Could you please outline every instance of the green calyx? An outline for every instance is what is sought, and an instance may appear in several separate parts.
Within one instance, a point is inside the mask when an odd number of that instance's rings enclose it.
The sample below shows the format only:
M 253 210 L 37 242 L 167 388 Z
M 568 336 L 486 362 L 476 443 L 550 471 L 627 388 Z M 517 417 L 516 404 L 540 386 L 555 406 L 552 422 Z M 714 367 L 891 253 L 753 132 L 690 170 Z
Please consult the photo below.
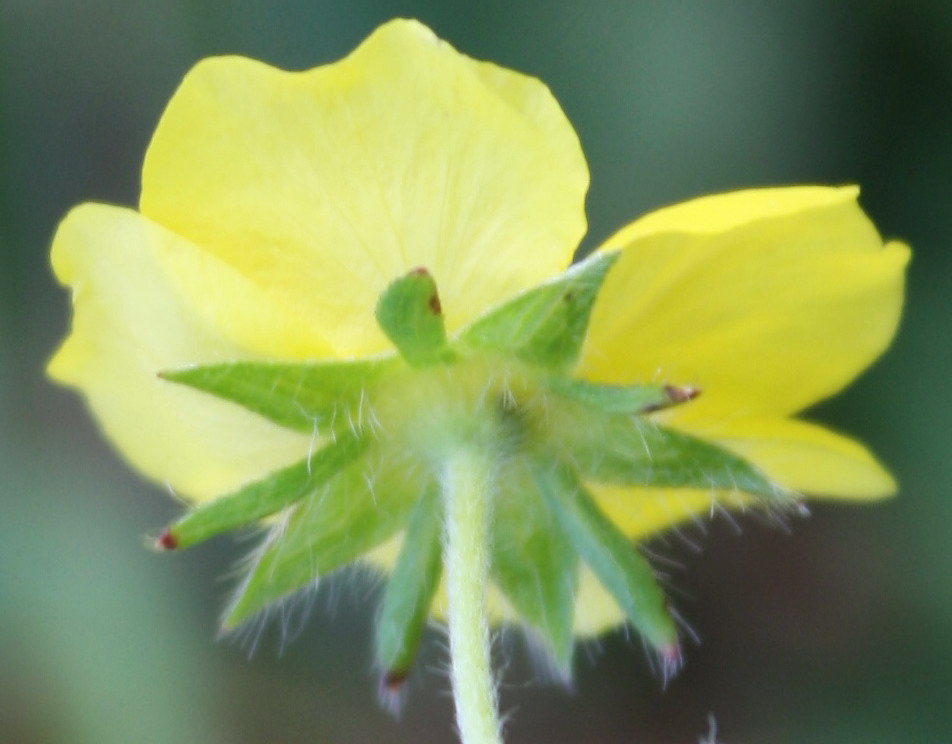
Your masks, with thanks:
M 453 338 L 447 338 L 435 282 L 425 270 L 417 269 L 389 286 L 376 307 L 377 322 L 396 348 L 391 355 L 351 362 L 281 363 L 240 362 L 166 371 L 162 378 L 234 402 L 280 425 L 314 435 L 316 448 L 308 458 L 186 513 L 162 533 L 157 544 L 166 549 L 191 545 L 230 529 L 266 526 L 269 531 L 225 616 L 223 626 L 228 630 L 402 534 L 402 542 L 385 590 L 375 639 L 377 664 L 392 683 L 408 673 L 442 576 L 440 471 L 452 453 L 470 447 L 495 466 L 495 491 L 490 528 L 490 576 L 514 614 L 541 640 L 567 678 L 571 673 L 574 614 L 580 565 L 588 565 L 645 640 L 669 662 L 677 657 L 677 631 L 663 594 L 646 560 L 601 510 L 584 483 L 742 491 L 768 505 L 786 503 L 788 496 L 748 462 L 714 445 L 658 425 L 649 414 L 695 397 L 692 388 L 659 385 L 599 386 L 571 377 L 598 291 L 616 256 L 604 253 L 577 265 L 556 280 L 524 293 L 485 314 Z

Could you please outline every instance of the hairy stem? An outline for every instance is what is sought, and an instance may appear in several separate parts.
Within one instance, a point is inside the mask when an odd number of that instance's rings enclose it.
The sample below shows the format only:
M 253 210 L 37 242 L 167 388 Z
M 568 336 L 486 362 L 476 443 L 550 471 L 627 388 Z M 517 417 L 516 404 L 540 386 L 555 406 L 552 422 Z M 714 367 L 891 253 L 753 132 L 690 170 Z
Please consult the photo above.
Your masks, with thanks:
M 502 744 L 490 654 L 491 647 L 485 603 L 489 566 L 489 533 L 493 486 L 492 464 L 478 454 L 465 448 L 452 454 L 445 462 L 442 482 L 446 508 L 444 540 L 444 567 L 448 598 L 448 613 L 453 689 L 458 725 L 463 744 Z

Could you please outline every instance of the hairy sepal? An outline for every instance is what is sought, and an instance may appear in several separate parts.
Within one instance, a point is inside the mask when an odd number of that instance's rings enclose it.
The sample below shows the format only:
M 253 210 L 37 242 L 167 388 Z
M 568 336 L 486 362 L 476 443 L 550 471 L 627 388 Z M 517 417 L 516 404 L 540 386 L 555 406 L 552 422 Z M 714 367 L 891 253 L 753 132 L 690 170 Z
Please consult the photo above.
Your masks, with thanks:
M 425 482 L 391 470 L 369 458 L 363 458 L 341 471 L 312 494 L 292 507 L 274 526 L 254 558 L 249 571 L 222 623 L 223 630 L 228 630 L 302 588 L 312 586 L 323 576 L 360 558 L 404 527 L 415 499 L 427 486 Z
M 682 488 L 695 488 L 749 493 L 769 506 L 782 506 L 791 503 L 791 494 L 773 482 L 756 467 L 741 457 L 717 445 L 658 424 L 647 416 L 590 413 L 569 418 L 554 446 L 560 446 L 582 479 L 619 485 Z
M 166 380 L 184 385 L 235 403 L 284 427 L 303 432 L 323 434 L 344 427 L 356 428 L 361 425 L 365 409 L 379 382 L 401 365 L 396 357 L 382 357 L 350 362 L 283 363 L 255 362 L 238 362 L 192 367 L 163 371 L 159 376 Z
M 617 253 L 601 253 L 572 267 L 557 279 L 523 293 L 480 318 L 462 332 L 458 340 L 459 346 L 464 349 L 494 352 L 554 371 L 564 371 L 571 367 L 578 358 L 597 294 L 607 273 L 617 258 Z
M 202 504 L 190 511 L 166 529 L 157 541 L 158 547 L 168 549 L 188 547 L 227 531 L 253 525 L 304 498 L 365 452 L 370 444 L 367 438 L 353 432 L 346 432 L 329 444 L 303 460 L 271 474 L 266 478 L 247 485 L 232 493 Z
M 442 310 L 435 281 L 426 269 L 419 268 L 392 282 L 380 297 L 376 309 L 376 317 L 379 326 L 397 348 L 400 354 L 411 366 L 420 367 L 453 360 L 454 355 L 447 341 Z
M 692 400 L 700 393 L 693 387 L 656 384 L 630 385 L 613 385 L 593 383 L 583 380 L 554 375 L 545 380 L 546 387 L 550 392 L 594 411 L 610 414 L 642 414 L 660 410 Z
M 676 656 L 678 646 L 676 625 L 649 563 L 603 513 L 578 481 L 570 467 L 556 461 L 539 458 L 533 462 L 532 472 L 533 480 L 549 507 L 578 553 L 619 605 L 631 623 L 647 642 L 665 658 Z
M 442 501 L 437 489 L 433 486 L 422 494 L 413 508 L 394 569 L 388 580 L 375 632 L 375 648 L 376 664 L 388 680 L 398 680 L 406 676 L 415 658 L 432 600 L 439 583 L 442 570 L 441 549 L 441 534 L 443 522 Z
M 556 664 L 560 676 L 566 681 L 571 678 L 574 643 L 573 632 L 574 609 L 578 579 L 578 554 L 559 522 L 540 494 L 525 467 L 507 469 L 496 502 L 491 561 L 492 579 L 524 623 L 538 636 Z

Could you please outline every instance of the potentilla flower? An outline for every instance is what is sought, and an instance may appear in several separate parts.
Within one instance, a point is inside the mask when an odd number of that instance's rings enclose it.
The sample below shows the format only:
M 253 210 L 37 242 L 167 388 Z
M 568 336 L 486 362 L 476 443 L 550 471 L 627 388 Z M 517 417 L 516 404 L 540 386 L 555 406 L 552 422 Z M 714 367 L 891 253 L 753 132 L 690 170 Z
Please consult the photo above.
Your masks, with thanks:
M 569 674 L 574 639 L 629 621 L 669 663 L 678 659 L 676 624 L 635 541 L 722 509 L 786 509 L 804 496 L 870 500 L 894 493 L 894 481 L 861 444 L 794 415 L 840 390 L 887 348 L 901 310 L 907 247 L 883 241 L 857 204 L 856 187 L 764 188 L 706 197 L 651 213 L 619 231 L 586 260 L 567 269 L 584 231 L 588 172 L 577 137 L 547 88 L 534 78 L 466 58 L 416 22 L 399 20 L 382 26 L 345 60 L 303 72 L 285 72 L 239 56 L 205 59 L 187 75 L 162 117 L 145 158 L 139 210 L 85 203 L 66 216 L 53 241 L 54 272 L 75 293 L 73 330 L 49 366 L 53 378 L 82 390 L 108 437 L 136 468 L 195 507 L 158 539 L 163 548 L 183 547 L 233 527 L 260 526 L 267 534 L 223 620 L 228 629 L 292 596 L 328 573 L 360 559 L 388 573 L 377 635 L 377 660 L 394 685 L 406 674 L 427 616 L 476 618 L 476 624 L 450 637 L 479 638 L 483 601 L 491 619 L 524 624 Z

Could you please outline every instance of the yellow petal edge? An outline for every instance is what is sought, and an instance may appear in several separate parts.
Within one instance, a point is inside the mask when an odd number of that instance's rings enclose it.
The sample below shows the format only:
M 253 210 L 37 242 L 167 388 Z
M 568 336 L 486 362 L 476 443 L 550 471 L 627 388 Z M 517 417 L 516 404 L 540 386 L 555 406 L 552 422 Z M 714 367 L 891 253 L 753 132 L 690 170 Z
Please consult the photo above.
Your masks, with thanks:
M 304 456 L 313 442 L 227 402 L 159 380 L 157 372 L 181 366 L 246 358 L 259 351 L 234 341 L 281 328 L 285 318 L 251 283 L 193 245 L 128 209 L 87 203 L 71 211 L 56 231 L 51 256 L 58 280 L 73 288 L 74 315 L 71 333 L 49 364 L 49 374 L 56 380 L 81 390 L 110 440 L 138 470 L 184 497 L 199 501 L 216 497 Z
M 702 396 L 677 414 L 688 420 L 711 422 L 739 416 L 790 415 L 839 391 L 883 352 L 894 336 L 902 308 L 904 272 L 910 253 L 904 244 L 883 242 L 858 205 L 856 188 L 796 187 L 745 191 L 703 198 L 647 215 L 610 238 L 603 249 L 622 252 L 597 299 L 578 372 L 591 380 L 620 383 L 663 381 L 697 385 Z
M 387 344 L 373 317 L 373 306 L 388 283 L 417 266 L 425 266 L 437 280 L 450 333 L 506 298 L 552 277 L 566 267 L 585 230 L 584 200 L 589 174 L 577 137 L 549 90 L 538 80 L 463 56 L 418 22 L 399 20 L 381 26 L 344 60 L 302 72 L 287 72 L 241 57 L 212 58 L 199 63 L 187 75 L 162 116 L 144 161 L 141 213 L 191 241 L 280 299 L 292 313 L 308 318 L 338 356 L 356 356 L 381 351 Z

